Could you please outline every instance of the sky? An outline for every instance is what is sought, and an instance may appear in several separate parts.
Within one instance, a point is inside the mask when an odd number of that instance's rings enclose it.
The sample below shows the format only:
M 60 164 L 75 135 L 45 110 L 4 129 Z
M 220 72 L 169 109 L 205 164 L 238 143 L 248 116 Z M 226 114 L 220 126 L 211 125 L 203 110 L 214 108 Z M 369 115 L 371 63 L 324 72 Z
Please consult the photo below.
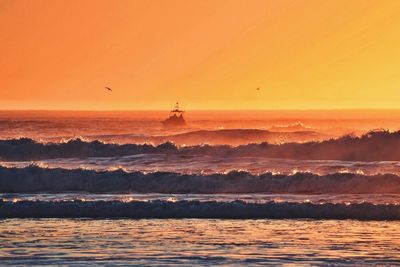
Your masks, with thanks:
M 127 0 L 0 0 L 0 109 L 116 110 L 169 109 L 177 99 L 188 109 L 321 109 L 400 108 L 400 0 L 274 0 L 217 0 L 155 0 L 151 1 Z M 105 86 L 112 87 L 112 92 L 105 90 Z

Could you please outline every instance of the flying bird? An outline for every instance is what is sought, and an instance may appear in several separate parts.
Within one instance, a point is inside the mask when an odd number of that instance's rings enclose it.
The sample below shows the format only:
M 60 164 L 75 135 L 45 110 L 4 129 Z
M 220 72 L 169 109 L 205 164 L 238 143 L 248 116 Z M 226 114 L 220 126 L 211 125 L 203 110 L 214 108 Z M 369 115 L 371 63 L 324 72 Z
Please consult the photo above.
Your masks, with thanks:
M 105 87 L 108 91 L 112 91 L 113 90 L 109 87 Z

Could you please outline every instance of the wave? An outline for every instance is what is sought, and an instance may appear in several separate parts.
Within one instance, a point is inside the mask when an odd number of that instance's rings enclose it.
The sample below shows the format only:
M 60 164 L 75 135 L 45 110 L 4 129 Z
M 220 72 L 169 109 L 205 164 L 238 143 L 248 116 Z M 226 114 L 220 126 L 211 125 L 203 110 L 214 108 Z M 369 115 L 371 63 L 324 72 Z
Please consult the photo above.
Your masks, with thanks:
M 41 143 L 28 138 L 5 140 L 0 140 L 0 159 L 5 160 L 34 160 L 54 158 L 93 157 L 108 157 L 123 156 L 147 153 L 165 153 L 198 154 L 214 155 L 235 157 L 250 156 L 293 159 L 328 160 L 369 161 L 400 161 L 400 132 L 374 131 L 366 134 L 360 137 L 352 136 L 345 136 L 340 138 L 317 142 L 273 144 L 263 143 L 242 145 L 234 147 L 226 145 L 222 145 L 212 146 L 208 145 L 186 146 L 178 146 L 170 142 L 164 143 L 159 145 L 141 144 L 117 144 L 105 143 L 98 141 L 87 142 L 80 139 L 76 139 L 63 143 Z
M 156 144 L 160 144 L 166 142 L 172 142 L 179 145 L 192 145 L 192 146 L 204 143 L 212 145 L 222 145 L 227 144 L 235 146 L 244 144 L 265 142 L 272 143 L 295 142 L 301 142 L 327 139 L 327 136 L 316 131 L 312 131 L 301 129 L 294 131 L 287 132 L 281 131 L 273 131 L 257 129 L 223 129 L 221 130 L 201 130 L 193 131 L 171 135 L 159 136 L 139 136 L 131 137 L 131 140 L 135 142 L 150 142 Z M 113 140 L 111 139 L 107 139 L 106 136 L 99 136 L 100 139 L 105 140 Z
M 304 124 L 300 121 L 294 123 L 285 125 L 274 125 L 268 129 L 271 131 L 280 132 L 291 132 L 306 131 L 310 131 L 317 132 L 317 128 L 313 128 Z
M 322 219 L 348 219 L 371 220 L 400 220 L 400 205 L 390 204 L 373 204 L 369 203 L 353 204 L 330 204 L 292 203 L 288 202 L 280 203 L 273 202 L 265 203 L 249 203 L 241 201 L 224 202 L 210 201 L 205 202 L 195 201 L 179 201 L 175 202 L 159 200 L 151 201 L 147 202 L 143 201 L 122 202 L 118 201 L 55 201 L 51 202 L 41 201 L 28 201 L 8 202 L 0 200 L 0 218 L 133 218 L 137 219 L 144 218 L 205 218 L 228 219 L 295 219 L 299 218 Z
M 172 143 L 167 142 L 156 146 L 149 144 L 120 144 L 104 143 L 98 140 L 89 142 L 78 138 L 59 143 L 41 143 L 29 138 L 22 138 L 18 139 L 0 140 L 0 159 L 5 160 L 34 160 L 54 158 L 94 157 L 110 157 L 149 153 L 171 153 L 177 151 L 177 146 Z
M 16 168 L 0 167 L 0 192 L 7 193 L 54 192 L 82 192 L 105 193 L 116 192 L 145 193 L 184 193 L 205 194 L 228 193 L 274 193 L 281 194 L 285 193 L 310 194 L 395 194 L 400 193 L 400 176 L 392 174 L 383 174 L 370 176 L 351 173 L 339 173 L 324 175 L 319 175 L 311 173 L 298 173 L 290 175 L 267 173 L 257 175 L 242 171 L 234 171 L 227 173 L 203 174 L 183 174 L 171 172 L 154 172 L 150 173 L 138 172 L 127 172 L 121 169 L 112 171 L 101 171 L 77 169 L 68 169 L 56 168 L 52 169 L 35 166 L 30 166 L 23 168 Z

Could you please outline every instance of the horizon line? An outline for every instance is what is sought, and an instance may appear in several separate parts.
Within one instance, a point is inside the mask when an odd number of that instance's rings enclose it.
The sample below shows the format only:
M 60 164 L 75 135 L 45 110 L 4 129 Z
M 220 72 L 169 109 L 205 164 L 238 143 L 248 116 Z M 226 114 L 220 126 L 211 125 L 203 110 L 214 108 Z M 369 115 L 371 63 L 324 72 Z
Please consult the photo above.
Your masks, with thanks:
M 196 112 L 201 111 L 211 111 L 215 112 L 224 111 L 252 112 L 275 111 L 400 111 L 400 108 L 325 108 L 327 109 L 319 108 L 311 108 L 307 109 L 303 108 L 296 108 L 290 109 L 284 108 L 286 109 L 186 109 L 186 111 L 192 111 Z M 135 112 L 166 111 L 170 111 L 170 109 L 0 109 L 0 112 L 20 112 L 22 111 L 27 112 Z

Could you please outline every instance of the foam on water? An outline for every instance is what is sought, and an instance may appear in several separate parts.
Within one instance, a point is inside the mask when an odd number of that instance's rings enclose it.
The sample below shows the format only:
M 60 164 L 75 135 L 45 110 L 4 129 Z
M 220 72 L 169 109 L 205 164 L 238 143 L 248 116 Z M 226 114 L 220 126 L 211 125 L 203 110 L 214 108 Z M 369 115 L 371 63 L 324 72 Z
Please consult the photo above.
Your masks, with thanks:
M 79 168 L 88 170 L 107 171 L 121 169 L 131 172 L 139 171 L 148 172 L 153 172 L 159 170 L 167 172 L 172 172 L 188 174 L 202 174 L 227 173 L 236 170 L 240 170 L 255 174 L 259 174 L 269 172 L 277 174 L 284 174 L 288 175 L 298 172 L 309 172 L 321 175 L 340 173 L 355 173 L 369 175 L 374 175 L 387 173 L 400 175 L 400 161 L 385 161 L 371 162 L 349 161 L 327 160 L 302 160 L 284 159 L 260 157 L 234 157 L 214 155 L 191 155 L 169 154 L 138 154 L 136 155 L 117 157 L 99 157 L 77 158 L 61 158 L 33 161 L 27 161 L 1 162 L 0 166 L 21 168 L 36 165 L 42 167 L 54 168 L 75 169 Z
M 5 140 L 0 140 L 0 159 L 5 160 L 30 160 L 60 158 L 87 157 L 109 157 L 133 155 L 146 153 L 151 154 L 158 153 L 192 155 L 212 155 L 241 157 L 248 156 L 253 156 L 273 158 L 325 160 L 370 161 L 400 161 L 400 131 L 396 132 L 382 131 L 374 131 L 366 134 L 360 137 L 352 136 L 345 136 L 335 139 L 317 142 L 273 144 L 263 143 L 242 145 L 233 147 L 228 145 L 211 146 L 209 145 L 201 145 L 181 147 L 169 142 L 158 145 L 140 144 L 122 144 L 104 143 L 98 140 L 92 141 L 85 141 L 80 139 L 76 139 L 61 143 L 41 143 L 28 138 Z
M 165 193 L 207 193 L 211 194 L 220 193 L 293 193 L 321 194 L 325 193 L 340 194 L 350 193 L 359 194 L 397 194 L 400 190 L 400 176 L 393 174 L 381 174 L 369 176 L 364 174 L 346 173 L 338 173 L 323 175 L 319 175 L 311 173 L 295 173 L 290 175 L 266 173 L 256 175 L 245 171 L 234 171 L 227 173 L 201 174 L 184 174 L 172 172 L 154 172 L 150 173 L 140 172 L 127 172 L 123 170 L 103 171 L 76 169 L 66 169 L 58 168 L 52 169 L 35 166 L 29 166 L 22 168 L 16 168 L 0 167 L 0 192 L 7 193 L 46 192 L 69 192 L 73 191 L 105 193 L 110 192 Z
M 226 202 L 231 202 L 239 200 L 248 203 L 266 203 L 273 202 L 280 203 L 284 202 L 299 203 L 326 204 L 330 203 L 335 204 L 361 204 L 366 202 L 374 204 L 391 204 L 396 205 L 400 203 L 400 195 L 396 194 L 315 194 L 311 195 L 307 194 L 170 194 L 148 193 L 144 194 L 130 193 L 121 194 L 99 193 L 94 194 L 90 193 L 69 192 L 67 193 L 6 193 L 0 194 L 0 200 L 7 202 L 30 201 L 42 201 L 46 202 L 63 201 L 118 201 L 122 202 L 141 201 L 155 201 L 157 200 L 174 202 L 179 201 L 196 201 L 205 202 L 209 201 Z

